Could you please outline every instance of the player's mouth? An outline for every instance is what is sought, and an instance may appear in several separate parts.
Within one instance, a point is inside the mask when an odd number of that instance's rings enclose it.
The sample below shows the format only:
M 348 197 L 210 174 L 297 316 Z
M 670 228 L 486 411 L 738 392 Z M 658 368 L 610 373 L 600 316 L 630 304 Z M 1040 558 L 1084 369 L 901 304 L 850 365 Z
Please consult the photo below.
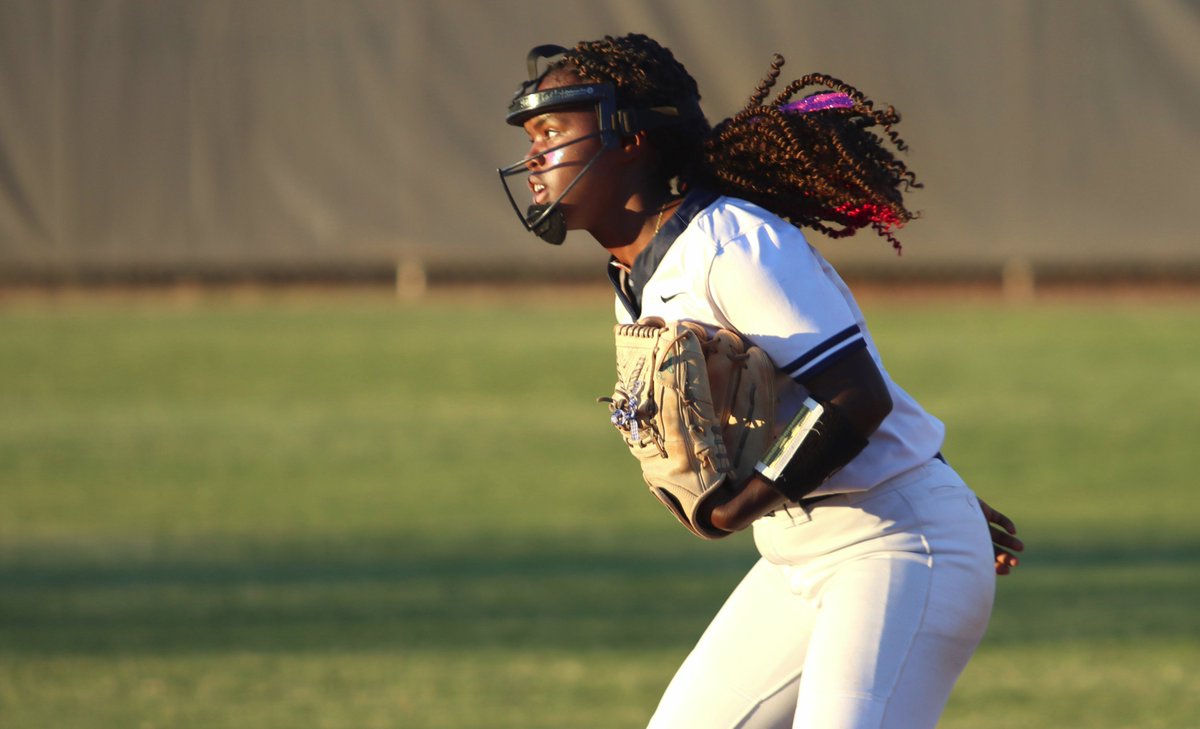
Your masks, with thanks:
M 532 193 L 533 204 L 544 204 L 549 196 L 546 186 L 539 181 L 531 177 L 529 180 L 529 186 Z

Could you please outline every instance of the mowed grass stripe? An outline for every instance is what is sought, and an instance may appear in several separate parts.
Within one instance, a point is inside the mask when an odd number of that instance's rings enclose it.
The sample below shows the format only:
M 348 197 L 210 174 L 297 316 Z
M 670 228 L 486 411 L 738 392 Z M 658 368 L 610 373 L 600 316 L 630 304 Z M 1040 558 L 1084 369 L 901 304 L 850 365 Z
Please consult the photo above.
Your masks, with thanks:
M 642 725 L 674 667 L 755 555 L 747 534 L 713 545 L 688 537 L 646 492 L 595 398 L 611 390 L 611 306 L 603 296 L 594 301 L 403 304 L 368 298 L 151 308 L 141 305 L 0 309 L 0 727 L 153 727 L 632 727 Z M 868 301 L 867 312 L 891 374 L 949 425 L 948 456 L 982 495 L 1017 519 L 1030 550 L 1017 574 L 1002 581 L 991 631 L 951 703 L 943 726 L 1188 727 L 1200 709 L 1197 654 L 1200 546 L 1191 521 L 1198 505 L 1191 443 L 1200 428 L 1196 306 L 909 304 Z

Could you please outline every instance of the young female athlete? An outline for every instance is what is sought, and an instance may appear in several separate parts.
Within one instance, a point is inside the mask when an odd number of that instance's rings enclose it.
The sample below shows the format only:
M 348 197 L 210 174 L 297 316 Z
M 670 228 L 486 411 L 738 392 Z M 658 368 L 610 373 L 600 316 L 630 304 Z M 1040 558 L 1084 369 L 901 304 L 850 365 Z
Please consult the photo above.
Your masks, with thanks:
M 900 248 L 894 232 L 913 218 L 902 196 L 919 182 L 893 151 L 906 148 L 894 128 L 900 117 L 837 79 L 813 73 L 789 84 L 768 100 L 784 60 L 778 57 L 742 112 L 712 127 L 700 111 L 698 85 L 668 49 L 641 34 L 558 47 L 541 46 L 529 53 L 529 76 L 510 106 L 507 123 L 523 126 L 532 144 L 528 157 L 499 172 L 506 183 L 525 183 L 528 191 L 508 194 L 524 226 L 549 242 L 561 243 L 568 230 L 585 230 L 608 251 L 618 317 L 624 323 L 650 316 L 734 329 L 765 350 L 788 377 L 779 405 L 779 426 L 785 436 L 806 397 L 823 404 L 821 444 L 804 440 L 789 461 L 761 464 L 756 476 L 728 491 L 707 517 L 713 527 L 732 532 L 751 527 L 761 558 L 729 598 L 669 685 L 649 726 L 656 728 L 803 727 L 807 728 L 934 727 L 953 685 L 983 635 L 991 611 L 995 577 L 1015 566 L 1021 545 L 1010 520 L 981 503 L 939 453 L 945 428 L 890 379 L 851 292 L 797 225 L 840 239 L 866 228 Z M 533 204 L 522 212 L 516 199 L 531 194 Z

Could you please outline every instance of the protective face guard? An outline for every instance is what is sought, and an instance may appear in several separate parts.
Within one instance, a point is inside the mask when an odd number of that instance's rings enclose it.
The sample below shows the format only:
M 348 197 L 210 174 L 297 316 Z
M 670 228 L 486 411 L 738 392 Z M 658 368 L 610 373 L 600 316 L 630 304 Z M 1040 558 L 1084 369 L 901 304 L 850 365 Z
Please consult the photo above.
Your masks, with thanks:
M 598 132 L 543 151 L 498 170 L 502 185 L 515 213 L 526 229 L 551 244 L 560 245 L 566 237 L 566 221 L 559 204 L 589 171 L 602 154 L 618 144 L 619 138 L 652 128 L 676 124 L 703 117 L 698 101 L 688 107 L 665 106 L 646 109 L 617 109 L 616 90 L 611 83 L 592 83 L 536 90 L 553 65 L 538 73 L 538 62 L 543 59 L 552 59 L 568 51 L 560 46 L 539 46 L 532 49 L 526 57 L 530 80 L 523 82 L 510 104 L 506 118 L 508 125 L 521 126 L 529 119 L 556 109 L 594 106 L 598 117 Z M 570 146 L 597 137 L 603 142 L 601 148 L 557 197 L 549 204 L 530 205 L 523 214 L 508 181 L 512 176 L 529 174 L 529 163 Z
M 498 170 L 505 192 L 514 211 L 526 229 L 549 243 L 556 245 L 562 244 L 566 235 L 566 222 L 558 204 L 564 199 L 591 168 L 604 152 L 615 145 L 617 137 L 609 131 L 602 130 L 554 147 Z M 536 159 L 546 157 L 566 148 L 597 137 L 602 138 L 602 147 L 587 163 L 559 195 L 549 204 L 531 204 L 523 214 L 516 201 L 509 178 L 519 175 L 523 176 L 529 173 L 529 163 Z M 550 165 L 545 169 L 553 169 L 554 165 Z
M 524 84 L 510 105 L 506 120 L 509 125 L 522 126 L 526 120 L 553 110 L 591 106 L 596 106 L 600 128 L 598 132 L 545 150 L 498 170 L 503 186 L 514 211 L 526 229 L 551 244 L 560 245 L 566 237 L 566 221 L 559 207 L 560 203 L 592 167 L 603 153 L 616 145 L 618 137 L 605 120 L 611 120 L 615 109 L 615 94 L 611 84 L 589 84 L 561 87 L 525 93 L 531 86 L 535 88 L 544 76 L 544 72 Z M 598 137 L 602 140 L 602 146 L 567 186 L 550 204 L 531 205 L 522 213 L 514 195 L 510 182 L 510 177 L 529 174 L 529 163 L 536 159 L 544 158 L 569 146 Z M 533 53 L 548 47 L 540 47 L 531 52 L 531 74 L 536 72 L 537 57 L 533 57 Z

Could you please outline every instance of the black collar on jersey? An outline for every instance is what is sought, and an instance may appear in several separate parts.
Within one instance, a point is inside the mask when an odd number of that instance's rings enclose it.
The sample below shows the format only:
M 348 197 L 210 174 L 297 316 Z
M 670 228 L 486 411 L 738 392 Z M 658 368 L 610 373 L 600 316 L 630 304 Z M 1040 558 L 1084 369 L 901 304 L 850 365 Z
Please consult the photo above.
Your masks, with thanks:
M 618 297 L 635 322 L 641 315 L 641 299 L 644 288 L 675 241 L 697 215 L 712 204 L 721 195 L 713 191 L 697 188 L 687 193 L 682 203 L 662 226 L 645 249 L 640 252 L 627 275 L 611 258 L 608 272 L 610 280 Z

